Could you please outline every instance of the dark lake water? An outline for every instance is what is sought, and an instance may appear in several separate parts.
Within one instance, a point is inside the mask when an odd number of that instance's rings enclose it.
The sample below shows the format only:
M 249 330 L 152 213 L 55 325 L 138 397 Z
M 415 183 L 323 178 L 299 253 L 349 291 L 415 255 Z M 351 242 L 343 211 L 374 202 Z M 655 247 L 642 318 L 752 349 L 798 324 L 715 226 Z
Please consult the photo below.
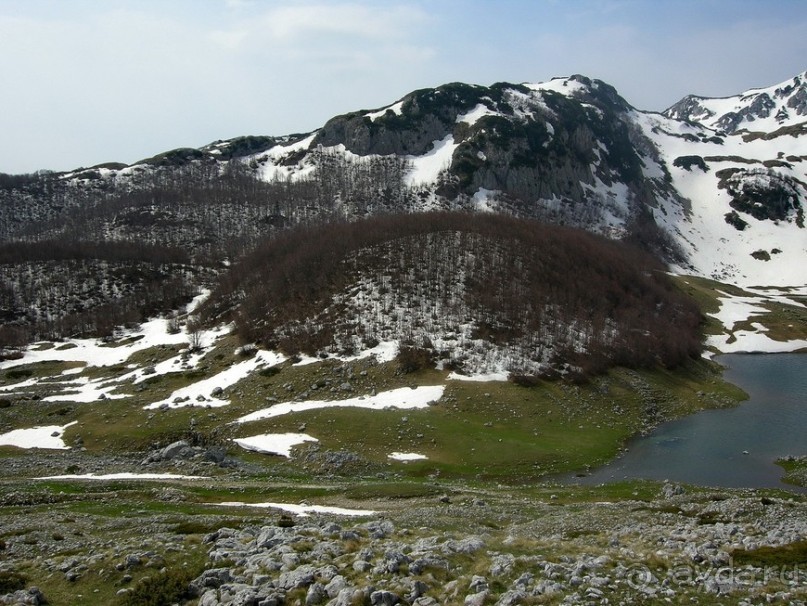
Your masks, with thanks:
M 807 354 L 768 354 L 758 355 L 732 354 L 720 356 L 717 361 L 726 367 L 724 375 L 726 380 L 739 386 L 751 397 L 736 408 L 704 411 L 682 419 L 664 424 L 647 436 L 632 440 L 628 445 L 629 451 L 611 463 L 595 470 L 589 476 L 573 479 L 578 484 L 596 484 L 629 478 L 667 480 L 715 487 L 784 488 L 802 493 L 807 491 L 780 482 L 783 470 L 773 462 L 782 455 L 807 455 Z

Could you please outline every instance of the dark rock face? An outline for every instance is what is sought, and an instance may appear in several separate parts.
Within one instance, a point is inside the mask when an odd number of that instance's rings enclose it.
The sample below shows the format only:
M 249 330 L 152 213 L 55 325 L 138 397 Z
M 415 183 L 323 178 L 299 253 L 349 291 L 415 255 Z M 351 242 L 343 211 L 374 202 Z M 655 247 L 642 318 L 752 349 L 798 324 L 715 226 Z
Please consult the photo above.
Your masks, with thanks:
M 802 87 L 788 99 L 787 106 L 795 111 L 796 114 L 802 116 L 807 115 L 807 88 Z
M 769 117 L 776 104 L 768 95 L 763 93 L 755 98 L 748 106 L 737 112 L 730 112 L 721 117 L 717 122 L 717 126 L 722 130 L 729 133 L 734 133 L 745 122 L 753 122 L 757 119 L 765 118 Z
M 727 190 L 732 196 L 730 206 L 735 210 L 761 220 L 783 221 L 794 217 L 799 226 L 803 225 L 803 209 L 800 201 L 798 188 L 796 183 L 772 170 L 760 169 L 745 169 L 734 168 L 721 170 L 716 175 L 721 179 L 720 187 Z
M 481 188 L 501 191 L 510 197 L 523 200 L 560 199 L 580 203 L 588 201 L 584 185 L 595 185 L 595 176 L 608 185 L 616 181 L 626 182 L 636 191 L 641 189 L 641 159 L 635 148 L 648 146 L 641 136 L 630 128 L 626 113 L 631 107 L 610 85 L 581 76 L 573 76 L 565 82 L 575 91 L 570 96 L 550 91 L 536 92 L 522 85 L 502 84 L 484 87 L 455 84 L 414 92 L 401 100 L 399 112 L 391 111 L 371 117 L 364 111 L 333 118 L 318 132 L 313 145 L 327 147 L 342 144 L 348 151 L 361 156 L 376 155 L 421 156 L 433 149 L 435 142 L 451 139 L 456 146 L 444 180 L 438 187 L 438 193 L 448 199 L 472 195 Z M 477 107 L 484 115 L 475 119 L 464 117 Z
M 374 119 L 366 116 L 366 112 L 357 112 L 333 118 L 319 131 L 313 145 L 331 146 L 343 143 L 348 151 L 363 156 L 372 154 L 385 155 L 391 154 L 420 156 L 428 152 L 435 140 L 443 139 L 451 129 L 458 116 L 474 107 L 487 92 L 486 88 L 457 83 L 445 85 L 435 89 L 424 89 L 412 93 L 403 99 L 400 114 L 390 110 Z

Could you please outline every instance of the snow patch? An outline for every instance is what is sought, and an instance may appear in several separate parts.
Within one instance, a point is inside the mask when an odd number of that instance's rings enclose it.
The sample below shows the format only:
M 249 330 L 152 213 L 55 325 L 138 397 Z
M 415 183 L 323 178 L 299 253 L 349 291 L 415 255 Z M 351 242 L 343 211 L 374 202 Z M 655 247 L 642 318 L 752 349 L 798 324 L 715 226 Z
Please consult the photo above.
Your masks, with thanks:
M 38 384 L 39 379 L 35 378 L 31 378 L 24 381 L 17 383 L 9 385 L 0 386 L 0 391 L 14 391 L 19 389 L 23 389 Z
M 291 449 L 295 446 L 308 442 L 319 442 L 316 438 L 304 433 L 284 433 L 282 434 L 264 434 L 235 439 L 233 441 L 246 450 L 263 453 L 280 455 L 289 458 L 291 457 Z
M 482 212 L 495 212 L 497 207 L 495 198 L 500 192 L 497 190 L 489 190 L 481 187 L 472 197 L 475 210 Z
M 474 124 L 483 117 L 489 115 L 499 115 L 498 113 L 493 111 L 483 104 L 479 103 L 473 109 L 466 113 L 461 115 L 458 115 L 456 119 L 456 123 L 466 123 L 470 125 Z
M 295 514 L 301 517 L 306 517 L 312 513 L 331 514 L 353 517 L 370 516 L 375 515 L 379 512 L 372 510 L 364 510 L 325 506 L 300 504 L 300 505 L 268 502 L 258 503 L 232 502 L 224 502 L 220 503 L 210 503 L 208 505 L 230 507 L 250 507 L 272 509 L 277 509 Z
M 392 105 L 373 112 L 367 113 L 363 116 L 369 118 L 374 122 L 378 118 L 382 117 L 384 115 L 389 111 L 391 111 L 395 114 L 400 116 L 402 113 L 402 108 L 404 101 L 402 100 Z
M 388 458 L 393 460 L 405 462 L 417 460 L 426 460 L 429 458 L 425 455 L 417 453 L 412 453 L 394 452 L 390 454 L 389 453 Z
M 373 348 L 365 349 L 354 355 L 346 356 L 331 356 L 327 359 L 334 359 L 343 362 L 351 362 L 370 357 L 374 357 L 378 363 L 390 362 L 396 358 L 399 347 L 399 342 L 395 340 L 381 342 Z M 304 356 L 300 356 L 300 361 L 295 363 L 294 366 L 303 366 L 321 362 L 323 359 L 313 356 Z
M 0 435 L 0 446 L 12 446 L 24 449 L 56 449 L 65 450 L 70 448 L 63 442 L 63 434 L 67 428 L 78 423 L 75 421 L 62 426 L 40 426 L 32 428 L 22 429 L 17 429 Z
M 425 408 L 442 397 L 446 386 L 422 386 L 414 388 L 405 387 L 382 392 L 374 396 L 360 396 L 343 400 L 312 400 L 301 402 L 285 402 L 276 404 L 266 409 L 262 409 L 237 419 L 234 423 L 243 423 L 276 417 L 297 412 L 303 412 L 319 409 L 341 407 L 351 407 L 374 410 L 383 410 L 388 408 L 403 409 L 416 409 Z
M 741 330 L 728 335 L 712 335 L 707 338 L 706 345 L 717 349 L 722 353 L 788 353 L 807 349 L 807 339 L 784 341 L 775 341 L 762 332 L 757 332 Z
M 752 297 L 731 296 L 726 293 L 720 293 L 726 295 L 718 299 L 721 306 L 719 312 L 706 314 L 718 319 L 728 331 L 732 330 L 735 324 L 746 321 L 752 316 L 770 313 L 767 309 L 759 305 L 761 299 Z
M 449 134 L 441 140 L 433 140 L 433 149 L 422 156 L 405 156 L 412 164 L 412 168 L 405 178 L 406 183 L 409 187 L 422 184 L 431 184 L 436 182 L 440 173 L 451 165 L 453 154 L 459 144 L 455 143 L 453 135 Z
M 230 404 L 229 400 L 219 398 L 212 395 L 213 391 L 219 388 L 223 390 L 235 384 L 246 377 L 254 371 L 266 366 L 273 366 L 284 361 L 285 357 L 281 354 L 260 350 L 251 358 L 243 362 L 237 363 L 211 377 L 199 381 L 175 391 L 165 399 L 148 405 L 143 408 L 149 410 L 164 407 L 175 408 L 198 405 L 209 407 L 220 407 Z
M 768 300 L 782 300 L 786 303 L 793 304 L 791 300 L 781 296 L 768 297 L 762 294 L 757 297 L 739 296 L 733 296 L 726 293 L 720 293 L 726 295 L 718 299 L 721 307 L 718 312 L 707 314 L 718 319 L 730 334 L 712 335 L 707 338 L 706 345 L 716 349 L 722 353 L 779 353 L 790 352 L 807 349 L 807 340 L 801 339 L 786 341 L 777 341 L 764 334 L 769 331 L 764 325 L 758 322 L 751 322 L 752 331 L 747 329 L 734 331 L 734 326 L 739 323 L 748 321 L 753 317 L 767 314 L 770 311 L 761 305 Z
M 263 163 L 259 171 L 259 177 L 263 180 L 269 182 L 279 179 L 286 179 L 301 178 L 314 170 L 313 165 L 303 166 L 297 165 L 287 166 L 281 165 L 282 161 L 293 153 L 309 149 L 317 133 L 315 131 L 305 138 L 295 143 L 288 145 L 277 145 L 264 152 L 244 158 L 244 162 L 254 161 Z
M 75 385 L 75 387 L 69 387 L 61 394 L 53 395 L 45 397 L 44 401 L 52 402 L 65 401 L 87 403 L 102 400 L 123 399 L 131 396 L 124 394 L 117 394 L 113 393 L 119 386 L 120 379 L 99 379 L 92 381 L 85 377 L 81 377 L 80 379 L 63 383 L 67 385 Z
M 586 91 L 586 86 L 580 82 L 566 77 L 554 78 L 547 82 L 539 83 L 526 83 L 523 85 L 532 90 L 541 92 L 548 91 L 559 93 L 571 97 L 577 92 Z
M 500 371 L 494 372 L 472 374 L 460 374 L 456 372 L 450 373 L 447 378 L 449 380 L 453 380 L 471 382 L 499 382 L 508 380 L 508 373 L 504 371 Z
M 118 365 L 124 362 L 133 354 L 143 350 L 162 345 L 189 345 L 189 335 L 182 331 L 172 334 L 168 329 L 170 320 L 163 318 L 155 318 L 144 323 L 136 330 L 124 332 L 117 343 L 105 343 L 95 339 L 69 339 L 46 349 L 35 347 L 42 344 L 35 344 L 27 350 L 22 358 L 0 362 L 0 369 L 42 362 L 79 362 L 89 366 L 101 367 Z M 193 299 L 185 309 L 185 313 L 192 311 L 209 295 L 209 291 L 205 291 Z
M 169 473 L 139 473 L 121 472 L 123 473 L 99 474 L 73 474 L 49 476 L 34 478 L 38 480 L 190 480 L 211 479 L 207 476 L 197 476 L 181 475 Z

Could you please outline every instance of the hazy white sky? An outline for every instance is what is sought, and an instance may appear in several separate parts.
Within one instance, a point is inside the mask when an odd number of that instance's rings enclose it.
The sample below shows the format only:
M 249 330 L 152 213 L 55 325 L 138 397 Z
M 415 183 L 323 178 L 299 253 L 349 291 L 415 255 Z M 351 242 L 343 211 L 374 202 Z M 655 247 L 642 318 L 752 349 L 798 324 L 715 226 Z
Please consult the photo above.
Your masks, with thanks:
M 0 172 L 17 173 L 41 169 L 64 170 L 111 161 L 130 163 L 176 147 L 198 147 L 215 140 L 250 134 L 278 135 L 315 130 L 334 114 L 386 106 L 412 90 L 454 81 L 482 84 L 545 81 L 554 76 L 580 73 L 609 82 L 636 108 L 661 111 L 688 93 L 720 97 L 784 81 L 807 69 L 807 0 L 185 0 L 0 0 Z

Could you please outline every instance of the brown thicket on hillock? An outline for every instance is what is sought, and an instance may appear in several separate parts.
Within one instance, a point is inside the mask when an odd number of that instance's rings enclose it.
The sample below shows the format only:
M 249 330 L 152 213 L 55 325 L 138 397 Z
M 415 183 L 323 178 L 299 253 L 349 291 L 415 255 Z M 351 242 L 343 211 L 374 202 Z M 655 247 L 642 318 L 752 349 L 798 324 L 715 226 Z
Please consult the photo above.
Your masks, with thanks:
M 585 372 L 599 372 L 612 365 L 673 367 L 700 353 L 700 314 L 696 305 L 672 285 L 660 263 L 637 249 L 580 231 L 507 216 L 455 213 L 429 213 L 377 217 L 353 223 L 337 223 L 294 230 L 270 240 L 243 259 L 224 276 L 202 312 L 210 319 L 231 315 L 242 339 L 291 352 L 318 353 L 368 345 L 390 337 L 428 345 L 432 337 L 461 330 L 460 326 L 474 325 L 470 341 L 492 343 L 513 358 L 513 373 L 529 366 L 517 361 L 531 358 L 555 367 L 564 363 Z

